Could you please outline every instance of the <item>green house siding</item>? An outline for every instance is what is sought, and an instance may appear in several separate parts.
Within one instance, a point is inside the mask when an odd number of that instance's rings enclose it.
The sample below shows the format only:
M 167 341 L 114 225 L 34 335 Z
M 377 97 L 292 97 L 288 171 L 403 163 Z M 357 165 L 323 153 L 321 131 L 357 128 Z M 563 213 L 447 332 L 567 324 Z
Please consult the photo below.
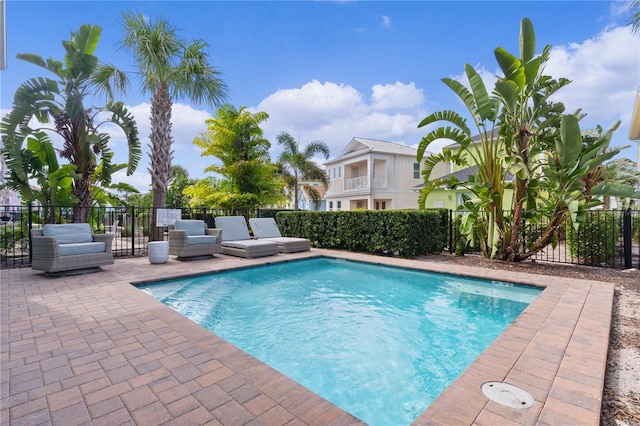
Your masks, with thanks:
M 425 208 L 442 208 L 456 210 L 460 199 L 461 199 L 461 194 L 465 193 L 469 193 L 469 191 L 463 190 L 454 190 L 439 188 L 433 190 L 426 199 Z M 508 210 L 512 208 L 513 202 L 513 197 L 514 193 L 512 189 L 505 189 L 503 203 L 503 209 Z

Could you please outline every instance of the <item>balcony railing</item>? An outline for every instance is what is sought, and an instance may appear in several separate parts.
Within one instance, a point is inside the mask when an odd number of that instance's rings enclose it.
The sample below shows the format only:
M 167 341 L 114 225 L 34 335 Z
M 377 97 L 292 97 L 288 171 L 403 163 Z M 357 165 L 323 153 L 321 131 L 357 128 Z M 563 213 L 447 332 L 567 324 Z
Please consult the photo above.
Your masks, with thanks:
M 353 178 L 345 179 L 344 186 L 344 190 L 347 191 L 366 189 L 368 189 L 369 185 L 368 180 L 368 176 L 361 176 Z
M 371 187 L 369 185 L 369 181 L 368 176 L 361 176 L 353 178 L 344 179 L 344 191 L 348 191 L 368 189 L 384 189 L 388 188 L 388 181 L 387 176 L 375 176 L 373 179 L 373 183 Z

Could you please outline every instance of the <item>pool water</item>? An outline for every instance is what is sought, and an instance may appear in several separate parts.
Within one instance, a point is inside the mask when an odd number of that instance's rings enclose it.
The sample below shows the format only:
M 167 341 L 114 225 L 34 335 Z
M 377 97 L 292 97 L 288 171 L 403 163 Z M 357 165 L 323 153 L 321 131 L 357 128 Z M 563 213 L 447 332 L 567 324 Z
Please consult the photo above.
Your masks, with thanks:
M 406 425 L 412 422 L 528 305 L 542 290 L 535 288 L 392 267 L 326 258 L 315 258 L 170 281 L 139 287 L 170 307 L 365 422 L 377 425 Z

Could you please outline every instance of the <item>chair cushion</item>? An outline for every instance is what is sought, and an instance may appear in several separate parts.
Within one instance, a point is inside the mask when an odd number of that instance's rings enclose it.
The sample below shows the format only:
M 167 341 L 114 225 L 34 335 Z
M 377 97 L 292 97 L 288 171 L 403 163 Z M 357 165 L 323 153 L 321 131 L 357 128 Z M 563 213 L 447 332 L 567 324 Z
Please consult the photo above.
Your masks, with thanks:
M 70 224 L 45 224 L 43 228 L 43 236 L 55 237 L 59 244 L 72 244 L 93 242 L 92 231 L 88 223 L 74 223 Z
M 91 242 L 89 243 L 79 243 L 63 244 L 59 246 L 59 252 L 61 256 L 79 255 L 83 255 L 95 253 L 104 253 L 106 250 L 106 244 L 103 242 Z
M 204 220 L 176 220 L 175 225 L 175 230 L 184 230 L 187 236 L 194 236 L 205 235 L 205 228 L 206 228 Z
M 217 216 L 215 220 L 216 227 L 222 229 L 222 241 L 250 240 L 251 238 L 249 234 L 245 218 L 242 216 Z
M 226 247 L 230 247 L 240 249 L 247 249 L 253 247 L 268 247 L 272 246 L 277 248 L 277 243 L 269 240 L 254 240 L 248 239 L 250 240 L 245 240 L 223 241 L 222 245 Z
M 201 235 L 193 236 L 187 235 L 187 244 L 189 245 L 204 244 L 216 244 L 218 241 L 217 237 L 212 235 Z
M 267 238 L 282 237 L 281 233 L 276 223 L 275 219 L 271 218 L 251 218 L 249 220 L 251 228 L 254 234 L 258 238 Z

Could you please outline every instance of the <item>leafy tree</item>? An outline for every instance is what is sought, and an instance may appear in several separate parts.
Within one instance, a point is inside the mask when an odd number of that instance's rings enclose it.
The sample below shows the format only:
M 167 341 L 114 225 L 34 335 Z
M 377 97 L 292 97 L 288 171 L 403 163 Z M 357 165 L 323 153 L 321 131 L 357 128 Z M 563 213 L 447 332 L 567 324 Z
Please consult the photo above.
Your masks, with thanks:
M 271 163 L 268 151 L 271 145 L 267 139 L 263 138 L 263 132 L 259 125 L 269 117 L 265 112 L 250 113 L 244 106 L 238 110 L 228 104 L 218 109 L 216 116 L 206 120 L 209 129 L 194 139 L 194 144 L 203 149 L 202 156 L 211 155 L 218 158 L 222 164 L 207 167 L 204 172 L 214 172 L 223 176 L 209 197 L 212 207 L 235 209 L 247 209 L 273 205 L 282 199 L 281 190 L 283 185 L 276 173 L 277 167 Z
M 152 93 L 151 106 L 151 169 L 153 208 L 165 208 L 172 158 L 171 112 L 174 98 L 186 97 L 195 103 L 216 106 L 221 105 L 227 94 L 227 87 L 220 77 L 220 72 L 210 64 L 206 50 L 209 45 L 201 40 L 185 41 L 178 36 L 176 27 L 171 26 L 165 19 L 148 20 L 140 13 L 127 12 L 123 14 L 125 36 L 121 43 L 122 47 L 132 54 L 137 64 L 142 82 L 142 93 Z M 162 239 L 161 228 L 155 228 L 150 240 Z M 155 210 L 152 223 L 155 223 Z
M 99 132 L 100 126 L 108 122 L 119 126 L 125 134 L 129 149 L 128 168 L 127 173 L 132 174 L 136 169 L 141 152 L 135 122 L 122 103 L 112 101 L 114 88 L 123 91 L 127 85 L 126 75 L 111 65 L 102 64 L 94 54 L 101 35 L 100 26 L 82 25 L 76 33 L 72 32 L 70 40 L 61 42 L 66 52 L 62 62 L 50 58 L 46 60 L 36 54 L 18 54 L 17 58 L 41 67 L 53 73 L 58 79 L 32 78 L 21 85 L 15 93 L 12 111 L 3 118 L 1 125 L 4 147 L 3 152 L 7 158 L 7 165 L 11 172 L 12 185 L 26 195 L 25 200 L 34 200 L 27 189 L 29 178 L 38 178 L 32 174 L 42 173 L 45 167 L 56 165 L 49 149 L 50 141 L 44 130 L 55 132 L 63 138 L 63 146 L 59 153 L 60 157 L 67 159 L 74 168 L 72 175 L 64 166 L 58 170 L 71 180 L 72 193 L 77 202 L 73 217 L 76 222 L 86 222 L 92 199 L 91 183 L 96 179 L 98 161 L 103 162 L 98 179 L 109 185 L 113 169 L 110 161 L 112 157 L 108 146 L 109 134 Z M 85 108 L 85 98 L 91 95 L 105 95 L 109 100 L 105 107 Z M 42 124 L 53 123 L 53 127 L 33 128 L 29 126 L 32 119 Z M 36 154 L 31 150 L 28 142 L 26 150 L 22 148 L 25 141 L 30 141 L 32 147 L 37 146 L 41 154 Z M 63 202 L 60 198 L 53 199 L 49 197 L 46 202 Z M 69 181 L 59 176 L 61 186 Z M 103 122 L 96 121 L 106 116 Z
M 196 180 L 194 183 L 184 188 L 184 193 L 188 201 L 189 207 L 196 208 L 201 206 L 212 207 L 218 207 L 218 201 L 219 195 L 223 190 L 218 180 L 214 176 L 210 176 L 203 179 Z
M 171 166 L 169 184 L 167 194 L 167 205 L 173 208 L 179 208 L 189 204 L 189 197 L 184 192 L 185 188 L 191 185 L 195 184 L 196 180 L 192 179 L 189 179 L 189 174 L 187 169 L 178 165 Z
M 283 132 L 276 137 L 279 144 L 283 145 L 284 150 L 279 157 L 278 162 L 282 164 L 283 168 L 285 183 L 290 192 L 294 194 L 294 209 L 298 210 L 299 188 L 300 180 L 309 181 L 320 181 L 326 188 L 330 184 L 326 172 L 317 165 L 312 159 L 316 155 L 321 154 L 325 159 L 329 159 L 329 148 L 323 141 L 315 141 L 311 142 L 305 147 L 303 151 L 299 151 L 299 145 L 290 134 Z M 320 203 L 321 195 L 312 185 L 301 185 L 306 189 L 317 207 Z
M 584 144 L 579 126 L 580 113 L 564 114 L 564 105 L 550 101 L 550 97 L 570 81 L 563 78 L 556 80 L 542 73 L 549 56 L 550 46 L 545 46 L 537 57 L 533 24 L 525 17 L 520 28 L 520 57 L 511 54 L 501 47 L 495 49 L 494 54 L 504 75 L 498 78 L 490 95 L 478 73 L 467 63 L 464 70 L 470 87 L 448 77 L 441 80 L 458 95 L 467 108 L 479 137 L 474 140 L 466 119 L 454 111 L 442 111 L 431 114 L 420 123 L 419 127 L 442 121 L 454 125 L 435 129 L 422 139 L 418 151 L 418 161 L 422 161 L 423 155 L 429 144 L 438 139 L 451 139 L 459 144 L 459 150 L 445 149 L 442 153 L 425 158 L 425 187 L 419 199 L 422 208 L 429 192 L 438 185 L 445 184 L 452 188 L 463 187 L 474 195 L 463 206 L 470 212 L 461 218 L 461 232 L 471 243 L 478 242 L 485 256 L 511 261 L 518 261 L 528 258 L 551 243 L 556 243 L 568 212 L 577 227 L 584 221 L 584 211 L 600 201 L 594 199 L 588 200 L 584 177 L 617 154 L 620 149 L 608 148 L 612 134 L 618 124 L 588 145 Z M 459 166 L 477 165 L 478 171 L 465 182 L 454 179 L 429 181 L 429 176 L 436 163 L 449 161 Z M 597 183 L 589 192 L 594 195 L 634 195 L 633 189 Z M 525 233 L 525 222 L 543 223 L 543 219 L 548 219 L 541 235 Z M 504 211 L 505 189 L 513 189 L 513 204 Z M 515 176 L 515 183 L 506 182 L 507 170 Z

